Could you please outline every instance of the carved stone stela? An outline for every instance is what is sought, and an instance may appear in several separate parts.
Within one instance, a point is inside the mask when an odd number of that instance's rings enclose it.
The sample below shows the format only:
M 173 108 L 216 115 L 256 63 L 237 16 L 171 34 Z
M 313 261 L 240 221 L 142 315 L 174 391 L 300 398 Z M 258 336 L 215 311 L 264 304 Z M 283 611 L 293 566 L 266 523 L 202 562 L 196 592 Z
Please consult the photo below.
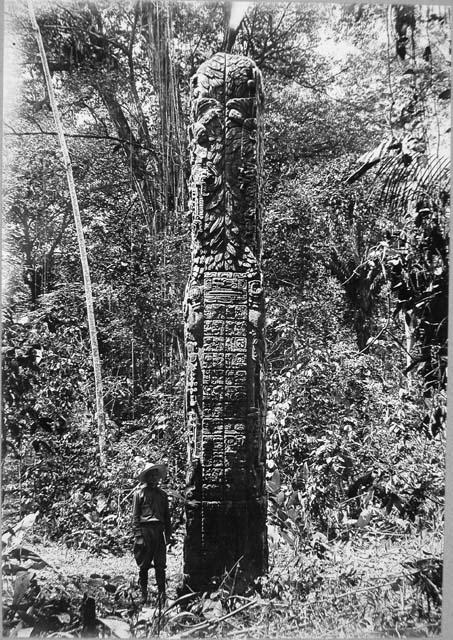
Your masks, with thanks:
M 239 561 L 239 573 L 247 580 L 263 573 L 267 567 L 267 549 L 265 473 L 264 302 L 260 264 L 261 242 L 261 222 L 259 192 L 262 155 L 260 114 L 263 101 L 260 71 L 249 58 L 221 53 L 203 64 L 191 80 L 192 125 L 189 130 L 192 171 L 190 184 L 191 202 L 192 262 L 184 303 L 187 360 L 186 379 L 186 415 L 189 467 L 186 496 L 186 535 L 184 549 L 185 584 L 195 590 L 203 589 Z

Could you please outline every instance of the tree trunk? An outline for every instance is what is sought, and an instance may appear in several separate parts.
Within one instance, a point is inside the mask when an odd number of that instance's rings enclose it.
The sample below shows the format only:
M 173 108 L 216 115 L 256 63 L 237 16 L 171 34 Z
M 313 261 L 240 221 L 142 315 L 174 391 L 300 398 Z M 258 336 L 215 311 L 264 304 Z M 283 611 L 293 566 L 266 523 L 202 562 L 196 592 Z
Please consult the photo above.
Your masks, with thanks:
M 38 45 L 43 67 L 46 83 L 63 158 L 63 162 L 65 167 L 75 223 L 80 254 L 85 290 L 88 325 L 90 338 L 94 373 L 98 432 L 100 462 L 101 466 L 105 466 L 105 416 L 103 398 L 103 390 L 100 359 L 98 345 L 93 302 L 91 281 L 86 249 L 80 213 L 70 158 L 56 101 L 51 79 L 48 63 L 40 30 L 36 20 L 32 0 L 28 0 L 29 15 Z
M 171 54 L 172 31 L 171 4 L 164 0 L 154 0 L 143 5 L 143 20 L 147 27 L 148 54 L 153 75 L 153 86 L 158 99 L 160 134 L 160 160 L 158 164 L 159 216 L 157 231 L 175 229 L 177 211 L 185 211 L 186 191 L 185 185 L 186 137 L 178 80 Z
M 414 334 L 413 317 L 408 321 L 409 314 L 404 314 L 403 320 L 405 333 L 406 349 L 406 361 L 407 375 L 406 373 L 408 391 L 412 389 L 412 371 L 410 370 L 413 360 L 411 355 L 413 351 L 414 343 Z
M 186 534 L 184 550 L 185 588 L 200 590 L 212 588 L 225 572 L 235 567 L 235 586 L 238 590 L 267 569 L 267 549 L 265 467 L 264 311 L 264 299 L 260 264 L 261 250 L 260 173 L 262 158 L 262 138 L 260 117 L 262 106 L 261 74 L 254 63 L 248 58 L 219 53 L 202 65 L 192 80 L 191 90 L 193 123 L 190 129 L 192 170 L 190 186 L 191 202 L 192 264 L 185 299 L 185 320 L 187 357 L 186 382 L 186 422 L 189 438 L 189 466 L 186 508 Z
M 236 38 L 248 7 L 248 3 L 234 2 L 234 12 L 233 9 L 233 0 L 225 0 L 223 9 L 224 19 L 223 30 L 224 28 L 224 37 L 222 45 L 222 51 L 227 53 L 231 52 L 236 40 Z

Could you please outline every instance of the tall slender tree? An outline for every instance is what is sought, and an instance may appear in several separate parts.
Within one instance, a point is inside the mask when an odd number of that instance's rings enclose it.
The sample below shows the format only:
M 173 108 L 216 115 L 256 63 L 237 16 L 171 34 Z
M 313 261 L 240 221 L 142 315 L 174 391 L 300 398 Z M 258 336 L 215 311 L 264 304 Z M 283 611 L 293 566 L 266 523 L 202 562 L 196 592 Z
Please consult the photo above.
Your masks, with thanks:
M 105 466 L 105 412 L 104 408 L 102 376 L 94 310 L 91 278 L 82 223 L 70 157 L 65 138 L 63 127 L 56 100 L 47 59 L 41 34 L 34 11 L 33 0 L 28 0 L 28 6 L 30 18 L 39 49 L 46 85 L 61 149 L 68 185 L 74 217 L 84 282 L 88 323 L 94 372 L 97 415 L 98 437 L 100 462 L 101 466 Z

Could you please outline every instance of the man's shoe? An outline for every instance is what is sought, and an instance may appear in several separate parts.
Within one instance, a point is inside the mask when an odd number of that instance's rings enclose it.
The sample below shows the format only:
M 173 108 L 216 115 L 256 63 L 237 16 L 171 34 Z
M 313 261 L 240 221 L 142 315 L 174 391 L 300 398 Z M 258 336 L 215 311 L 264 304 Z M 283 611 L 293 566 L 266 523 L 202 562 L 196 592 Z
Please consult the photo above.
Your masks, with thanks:
M 139 582 L 142 599 L 142 603 L 145 604 L 148 602 L 148 578 L 147 574 L 145 575 L 140 575 L 139 578 Z

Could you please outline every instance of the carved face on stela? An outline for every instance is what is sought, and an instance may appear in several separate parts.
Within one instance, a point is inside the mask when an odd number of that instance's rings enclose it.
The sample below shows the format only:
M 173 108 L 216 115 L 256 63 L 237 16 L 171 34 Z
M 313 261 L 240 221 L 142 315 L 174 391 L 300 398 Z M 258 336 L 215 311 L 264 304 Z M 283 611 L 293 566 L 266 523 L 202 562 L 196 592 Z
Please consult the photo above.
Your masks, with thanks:
M 261 73 L 253 61 L 247 57 L 222 53 L 218 53 L 201 65 L 197 73 L 192 76 L 190 83 L 190 88 L 192 107 L 192 117 L 194 124 L 189 127 L 189 133 L 194 145 L 204 147 L 208 142 L 208 134 L 205 125 L 207 121 L 212 121 L 213 117 L 220 108 L 219 117 L 222 112 L 222 106 L 231 99 L 246 99 L 255 98 L 254 102 L 257 106 L 262 104 L 263 100 Z M 243 119 L 245 115 L 235 108 L 230 110 L 229 116 L 234 119 Z
M 200 286 L 192 286 L 189 291 L 189 295 L 188 300 L 191 304 L 193 311 L 201 311 L 203 307 L 203 288 Z
M 239 98 L 247 98 L 256 97 L 261 103 L 262 99 L 261 74 L 257 66 L 251 59 L 244 56 L 222 53 L 218 53 L 202 64 L 190 80 L 191 97 L 193 101 L 205 98 L 214 98 L 222 103 L 232 97 Z M 225 74 L 225 65 L 228 69 Z M 231 72 L 227 73 L 230 67 Z

